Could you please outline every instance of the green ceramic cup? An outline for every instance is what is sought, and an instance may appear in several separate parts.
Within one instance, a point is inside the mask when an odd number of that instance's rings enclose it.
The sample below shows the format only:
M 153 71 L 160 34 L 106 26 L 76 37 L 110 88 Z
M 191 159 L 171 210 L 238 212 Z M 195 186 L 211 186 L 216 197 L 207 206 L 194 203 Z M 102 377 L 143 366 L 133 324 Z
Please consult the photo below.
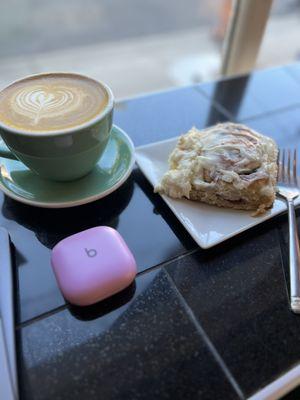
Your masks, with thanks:
M 0 134 L 4 142 L 0 141 L 0 157 L 20 160 L 31 170 L 44 178 L 57 181 L 69 181 L 77 179 L 84 176 L 90 172 L 99 160 L 109 140 L 112 124 L 114 101 L 113 93 L 109 87 L 103 83 L 98 81 L 94 81 L 95 85 L 100 85 L 107 94 L 108 102 L 98 115 L 85 123 L 71 128 L 46 132 L 28 132 L 5 125 L 0 119 Z M 75 76 L 79 74 L 67 73 L 66 75 Z M 54 73 L 38 74 L 39 75 L 53 75 Z

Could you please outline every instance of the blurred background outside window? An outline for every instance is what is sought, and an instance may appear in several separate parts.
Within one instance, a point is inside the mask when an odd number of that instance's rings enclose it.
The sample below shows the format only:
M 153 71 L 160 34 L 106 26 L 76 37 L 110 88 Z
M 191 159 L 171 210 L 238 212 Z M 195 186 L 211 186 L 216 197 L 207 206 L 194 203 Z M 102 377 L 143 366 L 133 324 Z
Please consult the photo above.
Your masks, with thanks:
M 13 80 L 34 73 L 48 71 L 73 71 L 83 73 L 106 82 L 111 86 L 117 98 L 122 98 L 172 87 L 196 83 L 217 78 L 219 74 L 224 36 L 232 5 L 232 0 L 65 0 L 0 0 L 0 87 L 5 86 Z M 299 40 L 300 28 L 300 0 L 274 0 L 256 66 L 261 68 L 288 63 L 300 59 L 300 44 Z

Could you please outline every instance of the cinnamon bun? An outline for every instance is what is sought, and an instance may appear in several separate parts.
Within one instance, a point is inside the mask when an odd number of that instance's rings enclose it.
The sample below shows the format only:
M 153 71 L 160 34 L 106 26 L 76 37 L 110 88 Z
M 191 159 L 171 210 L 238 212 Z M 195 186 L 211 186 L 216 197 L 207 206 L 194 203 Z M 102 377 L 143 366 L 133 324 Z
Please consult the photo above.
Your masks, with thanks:
M 160 183 L 154 190 L 173 198 L 185 198 L 215 205 L 221 207 L 228 207 L 236 209 L 255 210 L 257 215 L 272 207 L 275 197 L 275 189 L 277 174 L 277 157 L 278 151 L 276 143 L 270 138 L 258 133 L 244 125 L 229 122 L 216 125 L 200 131 L 194 128 L 179 138 L 178 143 L 169 158 L 169 169 L 162 178 Z

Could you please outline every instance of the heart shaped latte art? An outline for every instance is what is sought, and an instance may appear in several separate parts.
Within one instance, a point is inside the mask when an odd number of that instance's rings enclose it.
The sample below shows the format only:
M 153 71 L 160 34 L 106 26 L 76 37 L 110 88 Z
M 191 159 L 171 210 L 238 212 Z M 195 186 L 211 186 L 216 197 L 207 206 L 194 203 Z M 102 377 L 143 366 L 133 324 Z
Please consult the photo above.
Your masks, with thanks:
M 41 119 L 45 117 L 60 117 L 79 108 L 83 97 L 77 92 L 71 88 L 61 87 L 49 90 L 45 87 L 39 86 L 34 88 L 30 87 L 24 88 L 17 93 L 12 104 L 14 111 L 32 120 L 32 124 L 34 125 L 38 124 Z

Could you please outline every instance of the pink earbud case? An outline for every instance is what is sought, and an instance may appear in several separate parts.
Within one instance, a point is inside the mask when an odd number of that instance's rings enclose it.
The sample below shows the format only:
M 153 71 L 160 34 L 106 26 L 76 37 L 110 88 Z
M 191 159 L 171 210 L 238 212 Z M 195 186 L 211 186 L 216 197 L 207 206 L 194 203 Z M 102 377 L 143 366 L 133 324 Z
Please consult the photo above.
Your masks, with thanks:
M 135 278 L 137 272 L 135 259 L 120 234 L 112 228 L 103 226 L 89 229 L 73 235 L 61 241 L 53 248 L 52 253 L 51 261 L 58 284 L 64 296 L 70 303 L 82 306 L 90 305 L 111 296 L 129 286 Z

